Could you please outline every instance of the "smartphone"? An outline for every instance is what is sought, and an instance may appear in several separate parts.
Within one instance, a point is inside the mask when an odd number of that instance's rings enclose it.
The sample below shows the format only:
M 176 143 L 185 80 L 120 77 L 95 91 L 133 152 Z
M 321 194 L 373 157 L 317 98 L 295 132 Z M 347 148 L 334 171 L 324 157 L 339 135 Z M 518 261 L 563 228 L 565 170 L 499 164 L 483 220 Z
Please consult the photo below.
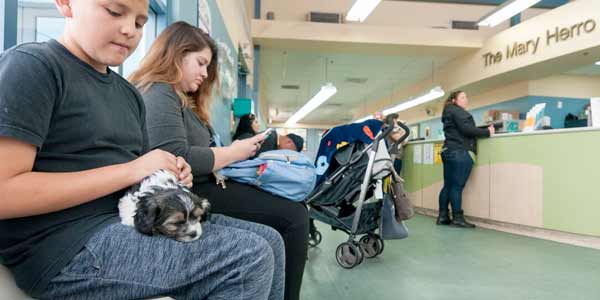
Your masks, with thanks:
M 260 133 L 266 138 L 270 135 L 275 131 L 273 128 L 267 128 L 264 132 Z

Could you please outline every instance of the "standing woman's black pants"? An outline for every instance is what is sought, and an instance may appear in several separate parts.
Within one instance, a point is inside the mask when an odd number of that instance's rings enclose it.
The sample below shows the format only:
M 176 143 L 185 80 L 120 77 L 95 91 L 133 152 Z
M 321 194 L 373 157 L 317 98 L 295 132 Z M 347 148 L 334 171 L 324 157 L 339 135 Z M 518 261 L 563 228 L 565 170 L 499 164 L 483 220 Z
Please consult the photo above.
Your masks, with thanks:
M 211 183 L 194 184 L 193 192 L 200 196 L 207 198 L 211 204 L 211 212 L 223 214 L 232 217 L 266 225 L 272 227 L 280 233 L 285 244 L 286 257 L 285 288 L 285 300 L 295 300 L 299 299 L 302 280 L 307 254 L 309 230 L 308 212 L 303 204 L 290 201 L 270 194 L 250 186 L 229 181 L 225 190 L 221 186 Z

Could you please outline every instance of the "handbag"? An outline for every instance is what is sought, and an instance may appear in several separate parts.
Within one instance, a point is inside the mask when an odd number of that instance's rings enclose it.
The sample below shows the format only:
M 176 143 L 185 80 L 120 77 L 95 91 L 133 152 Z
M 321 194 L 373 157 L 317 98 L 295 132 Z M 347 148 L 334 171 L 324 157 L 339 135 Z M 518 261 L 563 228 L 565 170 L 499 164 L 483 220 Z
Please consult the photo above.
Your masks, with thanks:
M 398 221 L 396 217 L 396 211 L 394 207 L 394 202 L 391 195 L 389 193 L 384 196 L 383 202 L 381 207 L 379 233 L 383 240 L 403 239 L 408 237 L 408 230 L 403 221 Z
M 393 176 L 389 182 L 389 186 L 388 190 L 390 194 L 391 193 L 395 208 L 395 216 L 397 221 L 399 222 L 407 220 L 413 217 L 415 213 L 414 208 L 407 195 L 404 189 L 403 185 L 403 181 L 397 173 L 393 170 Z

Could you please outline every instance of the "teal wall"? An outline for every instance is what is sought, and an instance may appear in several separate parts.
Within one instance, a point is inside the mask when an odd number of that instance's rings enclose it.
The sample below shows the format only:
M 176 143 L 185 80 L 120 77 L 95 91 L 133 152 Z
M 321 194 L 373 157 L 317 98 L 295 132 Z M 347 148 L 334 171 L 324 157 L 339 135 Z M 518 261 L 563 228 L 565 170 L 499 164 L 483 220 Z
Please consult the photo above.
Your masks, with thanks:
M 5 0 L 0 0 L 0 53 L 4 48 L 4 29 L 5 27 L 4 22 L 4 18 L 5 20 L 4 14 Z
M 222 74 L 225 69 L 232 74 L 235 81 L 230 83 L 237 86 L 238 51 L 237 46 L 234 46 L 226 27 L 224 20 L 215 1 L 208 1 L 209 8 L 211 11 L 211 24 L 212 28 L 211 35 L 216 41 L 228 46 L 233 56 L 233 64 L 223 63 L 219 66 Z M 226 97 L 224 93 L 215 92 L 213 98 L 211 118 L 211 122 L 215 132 L 219 134 L 224 144 L 227 145 L 231 143 L 231 117 L 233 97 Z M 223 78 L 221 78 L 221 88 L 227 88 L 223 83 Z M 220 53 L 223 59 L 224 53 Z
M 546 103 L 545 115 L 551 117 L 551 126 L 556 129 L 564 128 L 564 118 L 569 113 L 577 115 L 582 111 L 589 102 L 589 99 L 575 98 L 565 98 L 538 96 L 528 96 L 471 110 L 470 111 L 477 125 L 483 124 L 483 117 L 484 113 L 491 109 L 503 110 L 518 111 L 522 114 L 521 118 L 524 119 L 526 112 L 536 104 L 541 103 Z M 429 127 L 431 131 L 431 139 L 443 138 L 443 129 L 440 117 L 418 123 L 420 126 L 420 137 L 425 137 L 425 128 Z M 558 101 L 562 101 L 562 110 L 557 107 Z

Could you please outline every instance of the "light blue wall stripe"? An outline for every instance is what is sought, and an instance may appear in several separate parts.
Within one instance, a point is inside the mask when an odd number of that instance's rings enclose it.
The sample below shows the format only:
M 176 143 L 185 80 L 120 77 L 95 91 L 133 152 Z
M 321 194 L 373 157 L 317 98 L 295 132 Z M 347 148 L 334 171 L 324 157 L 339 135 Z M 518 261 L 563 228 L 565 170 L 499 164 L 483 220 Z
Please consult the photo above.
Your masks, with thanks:
M 575 98 L 564 98 L 537 96 L 529 96 L 471 110 L 470 111 L 477 125 L 483 124 L 483 117 L 484 113 L 491 109 L 497 110 L 518 111 L 521 113 L 521 118 L 524 118 L 527 111 L 531 109 L 535 104 L 542 103 L 546 103 L 545 115 L 551 117 L 551 126 L 556 129 L 560 128 L 564 128 L 564 119 L 567 114 L 571 114 L 578 115 L 585 107 L 589 103 L 589 99 Z M 435 139 L 443 137 L 443 127 L 441 122 L 441 118 L 437 118 L 415 124 L 420 124 L 420 137 L 424 137 L 426 128 L 429 127 L 431 131 L 431 138 Z M 559 101 L 562 101 L 562 110 L 557 107 Z

